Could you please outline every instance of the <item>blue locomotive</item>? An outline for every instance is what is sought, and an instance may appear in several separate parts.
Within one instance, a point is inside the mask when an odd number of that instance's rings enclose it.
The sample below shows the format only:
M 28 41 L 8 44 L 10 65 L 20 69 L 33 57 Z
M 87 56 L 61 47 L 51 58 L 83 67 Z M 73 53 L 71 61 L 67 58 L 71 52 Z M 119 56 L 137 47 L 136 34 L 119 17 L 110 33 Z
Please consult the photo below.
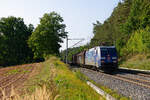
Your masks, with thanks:
M 83 66 L 88 66 L 106 71 L 110 71 L 118 69 L 118 59 L 117 52 L 115 46 L 98 46 L 93 48 L 92 48 L 88 50 L 81 52 L 77 54 L 73 55 L 72 60 L 73 64 L 77 64 Z

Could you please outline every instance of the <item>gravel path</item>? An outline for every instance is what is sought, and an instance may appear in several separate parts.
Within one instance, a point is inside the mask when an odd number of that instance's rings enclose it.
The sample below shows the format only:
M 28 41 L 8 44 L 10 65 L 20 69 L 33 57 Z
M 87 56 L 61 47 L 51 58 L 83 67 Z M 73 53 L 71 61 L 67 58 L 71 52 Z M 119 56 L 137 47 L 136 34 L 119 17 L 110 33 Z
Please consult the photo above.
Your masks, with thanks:
M 89 69 L 83 68 L 78 68 L 81 72 L 94 81 L 99 84 L 107 87 L 113 90 L 118 92 L 118 93 L 123 95 L 127 97 L 131 97 L 134 100 L 150 100 L 150 89 L 143 87 L 130 83 L 117 79 L 115 79 L 110 76 L 108 76 L 100 72 L 94 71 Z M 126 75 L 130 77 L 130 75 L 128 74 Z M 137 77 L 133 75 L 132 75 L 132 77 Z

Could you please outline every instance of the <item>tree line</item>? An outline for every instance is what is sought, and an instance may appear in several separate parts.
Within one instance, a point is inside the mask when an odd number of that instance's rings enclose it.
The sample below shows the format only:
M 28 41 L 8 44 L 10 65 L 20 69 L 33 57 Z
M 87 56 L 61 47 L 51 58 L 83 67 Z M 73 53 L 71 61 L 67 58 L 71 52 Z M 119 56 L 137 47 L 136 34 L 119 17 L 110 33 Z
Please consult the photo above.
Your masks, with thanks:
M 7 66 L 21 64 L 33 62 L 38 61 L 43 61 L 47 56 L 52 55 L 59 55 L 59 48 L 61 47 L 60 43 L 64 42 L 62 40 L 67 34 L 67 32 L 65 30 L 66 26 L 63 22 L 63 18 L 58 14 L 55 12 L 50 12 L 52 13 L 48 13 L 44 14 L 42 18 L 40 18 L 40 23 L 35 29 L 34 26 L 32 24 L 26 25 L 24 22 L 23 18 L 11 16 L 7 17 L 2 17 L 0 20 L 0 66 Z
M 117 7 L 116 7 L 111 15 L 103 24 L 98 21 L 92 25 L 94 25 L 93 31 L 94 35 L 94 36 L 92 40 L 91 41 L 91 45 L 99 45 L 99 43 L 95 42 L 94 39 L 98 39 L 100 42 L 104 42 L 108 44 L 106 45 L 115 45 L 117 48 L 118 52 L 120 56 L 124 56 L 133 54 L 142 53 L 149 53 L 150 49 L 150 1 L 148 0 L 124 0 L 121 2 L 119 2 Z
M 145 54 L 150 53 L 150 1 L 148 0 L 122 0 L 122 1 L 118 3 L 117 7 L 115 7 L 110 17 L 104 21 L 104 23 L 99 22 L 98 20 L 94 23 L 93 24 L 93 32 L 94 36 L 91 40 L 90 44 L 88 44 L 84 46 L 84 50 L 85 50 L 92 47 L 99 46 L 104 44 L 109 46 L 110 45 L 115 45 L 117 49 L 119 57 L 121 57 L 122 58 L 127 56 L 127 55 L 131 56 L 139 53 L 143 53 Z M 71 49 L 68 54 L 69 56 L 68 58 L 70 59 L 72 55 L 76 53 Z M 75 48 L 79 53 L 82 49 L 83 51 L 83 46 L 77 48 Z

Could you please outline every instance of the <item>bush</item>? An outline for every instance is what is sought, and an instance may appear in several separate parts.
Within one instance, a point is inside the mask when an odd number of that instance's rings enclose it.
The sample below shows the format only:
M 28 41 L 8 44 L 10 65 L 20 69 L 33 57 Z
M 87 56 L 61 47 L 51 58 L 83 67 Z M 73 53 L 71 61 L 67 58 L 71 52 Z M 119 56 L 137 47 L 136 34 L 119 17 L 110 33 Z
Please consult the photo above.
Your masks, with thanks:
M 144 53 L 148 53 L 150 50 L 150 29 L 148 26 L 146 29 L 138 30 L 133 33 L 128 41 L 126 45 L 122 50 L 121 48 L 121 53 L 122 55 L 131 54 Z

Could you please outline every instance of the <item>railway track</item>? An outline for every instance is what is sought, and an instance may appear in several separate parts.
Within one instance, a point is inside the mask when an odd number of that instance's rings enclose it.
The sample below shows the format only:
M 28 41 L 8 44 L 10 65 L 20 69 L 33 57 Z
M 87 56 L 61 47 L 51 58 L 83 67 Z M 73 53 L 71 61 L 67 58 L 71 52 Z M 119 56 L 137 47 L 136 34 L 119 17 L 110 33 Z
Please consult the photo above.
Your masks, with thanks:
M 118 75 L 114 75 L 112 76 L 111 74 L 111 77 L 124 81 L 128 82 L 129 83 L 135 84 L 143 87 L 148 88 L 150 89 L 150 81 L 137 78 L 133 78 L 135 79 L 127 77 Z
M 19 73 L 17 74 L 16 74 L 5 76 L 4 77 L 0 79 L 1 80 L 0 83 L 0 88 L 3 90 L 5 90 L 6 96 L 9 97 L 11 90 L 12 86 L 16 87 L 15 88 L 22 84 L 22 83 L 18 82 L 21 81 L 22 82 L 22 80 L 26 80 L 25 79 L 29 73 Z M 23 66 L 23 69 L 30 72 L 33 70 L 33 65 L 30 69 L 28 68 Z M 0 93 L 0 100 L 3 98 L 3 94 L 1 90 Z
M 101 73 L 109 77 L 114 77 L 112 78 L 118 79 L 122 81 L 124 81 L 130 83 L 135 84 L 139 86 L 146 87 L 144 88 L 149 88 L 150 90 L 150 80 L 140 79 L 142 78 L 137 78 L 133 77 L 135 78 L 124 76 L 126 75 L 113 74 L 114 75 L 108 74 L 107 74 L 103 72 L 100 71 L 100 73 Z M 146 74 L 138 73 L 139 74 L 134 74 L 136 75 L 143 76 L 149 78 L 150 78 L 150 75 Z M 133 73 L 132 72 L 132 74 L 133 74 Z
M 110 75 L 112 74 L 107 74 L 101 71 L 99 71 L 100 73 L 105 75 L 109 77 L 114 77 L 112 78 L 118 79 L 122 81 L 124 81 L 130 83 L 135 84 L 139 86 L 146 87 L 144 88 L 149 88 L 150 90 L 150 80 L 148 80 L 140 78 L 137 78 L 133 77 L 135 78 L 125 76 L 125 75 L 114 74 Z M 123 73 L 126 73 L 136 75 L 145 77 L 150 79 L 150 75 L 147 73 L 139 73 L 132 71 L 134 72 L 130 71 L 126 71 Z M 98 70 L 94 70 L 92 71 L 96 71 Z M 90 70 L 92 69 L 87 69 Z
M 127 73 L 137 75 L 146 77 L 150 78 L 150 73 L 146 72 L 139 71 L 131 70 L 123 69 L 119 69 L 119 72 Z
M 103 86 L 105 86 L 115 91 L 117 91 L 118 94 L 131 98 L 134 100 L 150 100 L 150 75 L 147 73 L 126 71 L 120 72 L 122 71 L 115 72 L 112 74 L 108 74 L 101 71 L 98 71 L 85 68 L 77 67 L 73 67 L 73 69 L 78 70 L 85 75 L 90 79 Z
M 150 75 L 146 74 L 139 73 L 139 74 L 136 75 L 147 77 L 150 78 Z

